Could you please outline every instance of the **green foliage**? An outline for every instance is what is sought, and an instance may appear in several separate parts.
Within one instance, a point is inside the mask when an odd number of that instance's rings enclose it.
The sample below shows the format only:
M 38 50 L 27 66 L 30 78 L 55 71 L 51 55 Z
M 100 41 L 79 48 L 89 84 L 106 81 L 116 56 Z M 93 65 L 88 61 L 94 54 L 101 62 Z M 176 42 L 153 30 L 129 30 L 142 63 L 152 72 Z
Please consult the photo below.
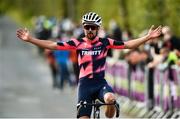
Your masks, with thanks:
M 121 25 L 122 21 L 122 18 L 120 17 L 120 13 L 119 0 L 98 0 L 94 1 L 90 10 L 96 12 L 100 15 L 102 16 L 103 22 L 103 26 L 108 27 L 109 23 L 109 22 L 111 19 L 115 19 L 117 22 L 118 23 L 119 23 L 121 27 L 122 23 Z
M 32 24 L 32 19 L 40 15 L 44 15 L 48 17 L 54 16 L 59 19 L 66 17 L 70 17 L 77 22 L 80 23 L 83 14 L 87 12 L 92 11 L 96 12 L 103 17 L 103 25 L 107 28 L 111 19 L 115 19 L 122 29 L 131 30 L 135 36 L 136 36 L 145 29 L 149 28 L 152 24 L 156 25 L 169 25 L 178 36 L 180 33 L 180 4 L 180 0 L 0 0 L 0 14 L 7 14 L 11 16 L 21 23 Z
M 171 27 L 174 33 L 180 36 L 180 0 L 166 0 L 166 5 L 165 3 L 166 11 L 167 13 L 165 17 L 164 17 L 166 25 L 172 26 Z
M 159 25 L 163 24 L 163 17 L 162 10 L 164 6 L 162 0 L 150 0 L 152 1 L 146 0 L 129 0 L 127 1 L 128 7 L 129 19 L 129 23 L 132 31 L 134 31 L 134 34 L 137 36 L 139 32 L 140 32 L 146 28 L 148 29 L 151 25 Z

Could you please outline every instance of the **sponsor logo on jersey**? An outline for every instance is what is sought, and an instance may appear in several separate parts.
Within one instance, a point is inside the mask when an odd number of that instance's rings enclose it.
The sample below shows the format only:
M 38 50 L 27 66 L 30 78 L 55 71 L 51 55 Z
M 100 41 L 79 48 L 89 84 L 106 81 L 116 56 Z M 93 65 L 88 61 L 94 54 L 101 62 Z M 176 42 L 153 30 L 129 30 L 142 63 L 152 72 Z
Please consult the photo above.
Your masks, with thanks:
M 82 55 L 100 55 L 101 51 L 102 50 L 97 50 L 93 51 L 82 51 Z

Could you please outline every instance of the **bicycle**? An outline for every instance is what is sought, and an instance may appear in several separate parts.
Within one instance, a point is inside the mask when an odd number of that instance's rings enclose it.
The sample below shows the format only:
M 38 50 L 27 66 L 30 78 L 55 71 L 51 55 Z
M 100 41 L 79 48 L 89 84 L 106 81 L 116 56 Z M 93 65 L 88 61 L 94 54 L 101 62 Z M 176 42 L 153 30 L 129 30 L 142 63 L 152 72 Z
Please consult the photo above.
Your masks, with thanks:
M 119 116 L 120 111 L 120 107 L 118 103 L 115 101 L 114 102 L 114 103 L 109 104 L 102 102 L 98 100 L 94 100 L 92 103 L 88 103 L 85 101 L 79 101 L 81 102 L 77 104 L 77 118 L 79 118 L 79 109 L 80 111 L 81 107 L 92 106 L 93 108 L 93 118 L 95 119 L 99 119 L 100 117 L 100 107 L 106 105 L 114 105 L 116 109 L 116 118 L 120 117 Z

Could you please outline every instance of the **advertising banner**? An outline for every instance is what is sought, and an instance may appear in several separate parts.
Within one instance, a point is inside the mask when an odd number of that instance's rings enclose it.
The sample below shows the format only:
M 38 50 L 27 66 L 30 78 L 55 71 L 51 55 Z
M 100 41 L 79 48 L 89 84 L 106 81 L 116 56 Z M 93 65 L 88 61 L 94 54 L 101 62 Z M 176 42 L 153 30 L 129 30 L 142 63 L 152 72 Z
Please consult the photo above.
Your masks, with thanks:
M 145 100 L 145 91 L 146 93 L 145 85 L 145 81 L 144 83 L 145 79 L 145 75 L 143 71 L 138 67 L 137 66 L 136 70 L 131 72 L 131 80 L 130 78 L 131 82 L 131 97 L 137 101 L 144 102 Z
M 128 97 L 129 93 L 128 95 L 128 87 L 129 89 L 128 80 L 128 65 L 127 63 L 122 61 L 118 61 L 115 65 L 114 75 L 115 79 L 115 88 L 117 92 L 119 95 Z
M 169 83 L 168 74 L 168 70 L 164 70 L 164 71 L 158 68 L 156 68 L 154 74 L 154 92 L 155 106 L 157 106 L 161 108 L 162 110 L 166 111 L 170 108 L 171 102 L 170 88 L 169 85 L 170 85 Z
M 174 106 L 172 107 L 180 109 L 180 69 L 177 67 L 172 68 L 173 72 L 172 70 L 173 73 L 173 76 L 174 80 L 171 85 L 172 93 L 172 94 L 174 98 L 173 97 L 174 102 L 173 100 L 174 104 L 173 103 Z
M 107 62 L 106 69 L 106 71 L 105 78 L 109 85 L 114 89 L 115 85 L 114 71 L 115 70 L 114 65 L 111 65 L 111 64 Z
M 171 105 L 171 100 L 170 89 L 169 85 L 170 87 L 170 85 L 168 77 L 168 70 L 167 70 L 163 72 L 159 72 L 162 74 L 160 74 L 162 78 L 160 79 L 162 82 L 162 87 L 161 85 L 162 89 L 162 92 L 161 90 L 162 96 L 162 107 L 164 111 L 168 111 L 166 110 L 170 109 Z
M 161 79 L 160 70 L 158 70 L 157 67 L 154 71 L 154 96 L 155 106 L 160 106 L 161 100 L 162 95 L 161 97 L 161 89 L 162 89 L 161 85 L 162 87 L 161 83 Z

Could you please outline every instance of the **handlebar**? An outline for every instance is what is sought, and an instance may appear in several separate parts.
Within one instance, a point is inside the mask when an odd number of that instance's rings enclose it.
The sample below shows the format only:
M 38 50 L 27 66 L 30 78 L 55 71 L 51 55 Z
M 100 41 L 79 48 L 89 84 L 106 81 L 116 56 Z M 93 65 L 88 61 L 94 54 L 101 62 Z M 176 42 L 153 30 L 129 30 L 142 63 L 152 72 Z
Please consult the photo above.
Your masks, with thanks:
M 79 114 L 79 111 L 81 107 L 91 106 L 95 106 L 93 107 L 98 108 L 105 105 L 114 105 L 116 109 L 116 117 L 119 117 L 119 113 L 120 109 L 119 104 L 115 101 L 112 103 L 105 103 L 98 101 L 96 101 L 92 103 L 88 103 L 85 101 L 81 101 L 77 104 L 77 108 L 78 112 L 77 114 Z

